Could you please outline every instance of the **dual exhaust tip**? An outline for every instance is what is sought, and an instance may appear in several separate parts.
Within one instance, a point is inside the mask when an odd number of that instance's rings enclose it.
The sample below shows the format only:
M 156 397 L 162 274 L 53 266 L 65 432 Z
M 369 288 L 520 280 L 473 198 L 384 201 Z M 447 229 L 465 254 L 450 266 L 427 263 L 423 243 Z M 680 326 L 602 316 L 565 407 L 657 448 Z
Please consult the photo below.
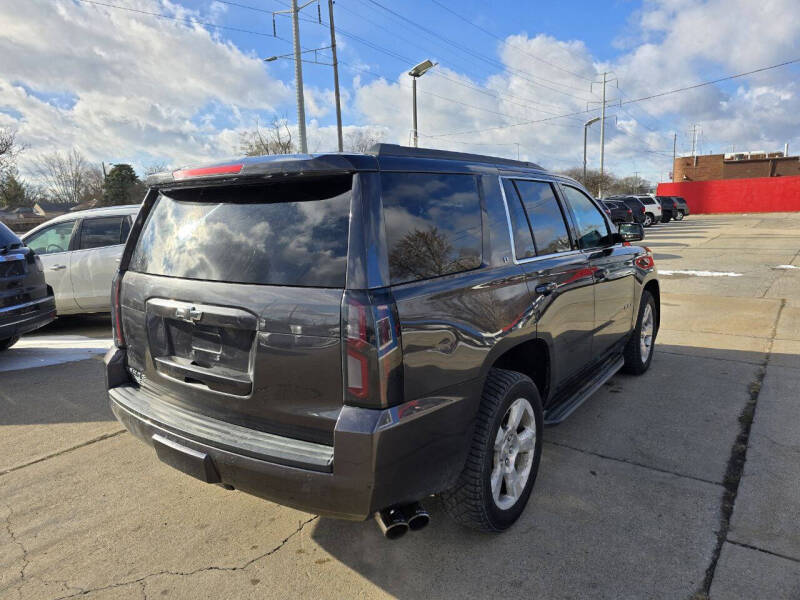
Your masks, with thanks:
M 410 504 L 388 508 L 375 513 L 375 518 L 383 534 L 387 539 L 394 540 L 399 538 L 406 534 L 409 530 L 414 531 L 420 530 L 427 526 L 430 521 L 430 515 L 417 501 Z

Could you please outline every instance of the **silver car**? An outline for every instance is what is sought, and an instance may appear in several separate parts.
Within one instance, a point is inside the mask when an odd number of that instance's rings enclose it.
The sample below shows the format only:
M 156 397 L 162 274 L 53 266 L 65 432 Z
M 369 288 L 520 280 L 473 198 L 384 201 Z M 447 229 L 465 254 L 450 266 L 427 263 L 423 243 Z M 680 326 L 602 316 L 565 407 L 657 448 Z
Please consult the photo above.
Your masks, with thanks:
M 33 249 L 44 264 L 46 282 L 54 289 L 56 310 L 59 315 L 86 313 L 109 312 L 111 283 L 118 266 L 131 225 L 141 205 L 127 205 L 88 210 L 62 215 L 40 225 L 24 235 L 22 239 L 28 247 Z

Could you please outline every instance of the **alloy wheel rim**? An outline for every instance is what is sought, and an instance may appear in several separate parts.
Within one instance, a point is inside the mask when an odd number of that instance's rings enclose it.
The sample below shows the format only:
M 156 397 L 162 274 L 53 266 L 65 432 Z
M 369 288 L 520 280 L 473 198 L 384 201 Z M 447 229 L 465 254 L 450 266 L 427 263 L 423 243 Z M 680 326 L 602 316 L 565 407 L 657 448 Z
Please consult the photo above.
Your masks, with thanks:
M 654 322 L 652 306 L 647 304 L 644 311 L 640 331 L 640 353 L 642 362 L 646 363 L 652 350 Z
M 532 468 L 536 444 L 536 423 L 532 406 L 526 398 L 520 397 L 512 402 L 505 414 L 498 429 L 494 444 L 493 467 L 490 478 L 491 491 L 495 505 L 502 510 L 507 510 L 515 505 L 525 490 Z

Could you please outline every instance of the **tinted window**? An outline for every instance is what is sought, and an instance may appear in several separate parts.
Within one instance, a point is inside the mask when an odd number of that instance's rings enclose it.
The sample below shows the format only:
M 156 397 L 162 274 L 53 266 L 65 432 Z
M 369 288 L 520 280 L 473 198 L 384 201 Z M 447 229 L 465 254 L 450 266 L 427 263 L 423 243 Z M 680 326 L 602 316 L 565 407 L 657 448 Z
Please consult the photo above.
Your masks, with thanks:
M 172 190 L 161 193 L 148 217 L 133 254 L 130 268 L 136 271 L 173 277 L 242 283 L 322 287 L 343 287 L 345 283 L 350 205 L 350 193 L 352 177 L 348 175 L 265 185 L 216 188 Z
M 532 231 L 537 254 L 543 255 L 572 250 L 566 224 L 560 207 L 551 184 L 543 182 L 516 180 L 515 184 L 520 194 Z
M 582 249 L 592 248 L 611 244 L 612 240 L 606 220 L 600 211 L 586 195 L 577 189 L 569 186 L 562 186 L 575 218 L 578 236 L 578 246 Z
M 1 249 L 7 246 L 20 243 L 19 239 L 7 226 L 0 222 L 0 249 Z
M 469 175 L 387 173 L 382 175 L 382 197 L 389 257 L 389 264 L 392 283 L 399 283 L 456 273 L 478 267 L 481 262 L 482 236 L 481 211 L 476 178 Z
M 126 216 L 123 220 L 122 224 L 121 233 L 121 243 L 126 243 L 131 227 L 131 223 L 132 219 L 130 216 Z
M 643 197 L 639 199 L 646 205 L 651 205 L 655 204 L 655 200 L 653 198 L 649 197 Z
M 121 244 L 124 240 L 121 237 L 121 233 L 123 217 L 110 217 L 106 218 L 100 218 L 86 219 L 82 222 L 80 236 L 79 249 L 88 249 Z
M 26 245 L 40 255 L 68 251 L 71 237 L 75 222 L 73 221 L 67 221 L 50 226 L 32 235 L 26 239 Z
M 503 180 L 504 191 L 506 198 L 513 237 L 515 256 L 518 260 L 534 257 L 536 253 L 530 228 L 528 224 L 526 216 L 514 184 L 511 180 Z

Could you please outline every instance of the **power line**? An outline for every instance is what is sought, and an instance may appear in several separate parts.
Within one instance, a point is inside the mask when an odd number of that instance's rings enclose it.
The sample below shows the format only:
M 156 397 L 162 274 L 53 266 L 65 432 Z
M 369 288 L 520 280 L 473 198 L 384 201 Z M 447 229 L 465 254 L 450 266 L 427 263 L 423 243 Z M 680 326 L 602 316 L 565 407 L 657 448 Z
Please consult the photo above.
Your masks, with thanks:
M 94 0 L 78 0 L 82 3 L 99 6 L 150 16 L 156 18 L 175 21 L 191 25 L 200 25 L 217 29 L 232 31 L 243 33 L 278 39 L 290 43 L 290 40 L 277 36 L 262 32 L 227 26 L 220 25 L 191 18 L 181 18 L 154 12 L 111 4 Z
M 436 5 L 489 36 L 516 50 L 537 61 L 586 81 L 592 81 L 592 79 L 582 76 L 559 65 L 546 60 L 532 54 L 515 45 L 486 29 L 476 24 L 448 7 L 437 0 L 432 0 Z
M 443 36 L 439 33 L 432 30 L 422 25 L 383 5 L 375 0 L 365 0 L 371 3 L 401 20 L 408 23 L 425 32 L 436 40 L 444 42 L 471 56 L 494 66 L 500 66 L 504 69 L 515 73 L 520 77 L 535 85 L 584 101 L 586 98 L 546 85 L 526 76 L 525 72 L 509 67 L 494 59 L 489 58 Z M 578 89 L 537 76 L 530 76 L 555 85 L 560 85 L 572 89 Z
M 621 102 L 619 106 L 631 104 L 698 88 L 729 80 L 735 79 L 800 62 L 800 58 L 796 58 L 791 60 L 746 72 L 728 76 L 705 82 L 700 83 L 650 95 Z M 457 132 L 453 132 L 428 136 L 426 137 L 447 137 L 457 135 L 479 133 L 537 123 L 550 120 L 589 113 L 600 109 L 599 108 L 573 112 L 544 119 L 530 120 L 507 125 L 488 128 Z

